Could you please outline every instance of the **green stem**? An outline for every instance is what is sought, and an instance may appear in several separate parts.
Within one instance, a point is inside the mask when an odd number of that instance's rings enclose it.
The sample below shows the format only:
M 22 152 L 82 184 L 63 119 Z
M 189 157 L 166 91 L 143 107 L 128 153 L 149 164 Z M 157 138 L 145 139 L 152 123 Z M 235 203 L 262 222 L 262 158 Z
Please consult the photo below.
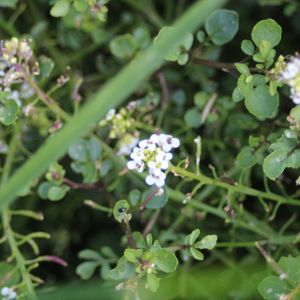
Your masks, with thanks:
M 4 31 L 11 36 L 18 37 L 20 36 L 20 33 L 16 30 L 14 26 L 10 24 L 6 21 L 1 18 L 0 19 L 0 28 Z
M 13 235 L 13 232 L 10 225 L 10 221 L 9 206 L 4 206 L 2 213 L 2 217 L 5 230 L 11 250 L 11 252 L 15 254 L 17 264 L 19 268 L 22 277 L 22 281 L 25 283 L 29 294 L 33 300 L 37 300 L 32 284 L 28 270 L 26 268 L 24 259 L 18 247 Z M 8 180 L 11 170 L 14 156 L 17 148 L 19 138 L 19 134 L 15 127 L 15 133 L 11 140 L 8 153 L 6 158 L 2 176 L 1 181 L 1 186 L 5 185 Z
M 269 192 L 264 192 L 251 188 L 241 185 L 233 186 L 224 182 L 214 179 L 204 176 L 206 175 L 199 174 L 195 174 L 175 166 L 171 165 L 169 169 L 175 171 L 175 172 L 183 175 L 184 176 L 192 178 L 202 182 L 205 184 L 218 186 L 227 189 L 232 189 L 233 192 L 237 192 L 251 196 L 259 197 L 259 196 L 263 198 L 272 200 L 281 203 L 300 206 L 300 201 L 295 199 L 286 199 L 286 198 L 276 194 Z

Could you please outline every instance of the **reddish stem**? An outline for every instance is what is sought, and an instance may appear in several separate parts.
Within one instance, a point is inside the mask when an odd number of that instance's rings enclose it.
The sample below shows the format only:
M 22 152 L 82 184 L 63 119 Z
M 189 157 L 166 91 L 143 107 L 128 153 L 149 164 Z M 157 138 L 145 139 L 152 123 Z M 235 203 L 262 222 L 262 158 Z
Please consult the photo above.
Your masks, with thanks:
M 103 189 L 103 185 L 97 184 L 82 184 L 74 182 L 66 178 L 63 178 L 63 183 L 68 184 L 70 188 L 75 189 Z
M 159 188 L 158 185 L 145 200 L 142 205 L 141 204 L 140 210 L 143 210 L 151 198 L 158 192 Z

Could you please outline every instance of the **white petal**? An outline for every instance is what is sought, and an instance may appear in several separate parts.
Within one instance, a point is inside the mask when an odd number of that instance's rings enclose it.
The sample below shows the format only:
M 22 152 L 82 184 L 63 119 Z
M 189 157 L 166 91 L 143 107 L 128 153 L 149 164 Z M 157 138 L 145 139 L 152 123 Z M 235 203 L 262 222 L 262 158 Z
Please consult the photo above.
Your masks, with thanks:
M 156 168 L 156 162 L 151 161 L 148 163 L 148 167 L 152 170 Z
M 162 151 L 168 152 L 172 149 L 172 145 L 165 143 L 164 142 L 162 149 L 164 150 Z
M 154 175 L 156 176 L 160 176 L 161 170 L 160 168 L 155 168 L 154 171 Z
M 169 162 L 167 161 L 162 161 L 161 164 L 161 169 L 168 169 L 169 165 Z
M 172 147 L 175 148 L 179 147 L 180 143 L 180 140 L 177 138 L 173 138 L 172 141 Z
M 136 147 L 134 147 L 133 150 L 134 154 L 135 153 L 140 151 L 140 148 Z
M 127 162 L 127 165 L 128 169 L 132 170 L 136 168 L 136 162 L 134 161 L 131 161 Z
M 13 292 L 10 292 L 8 299 L 10 300 L 15 299 L 16 295 L 17 296 L 16 292 L 12 291 Z
M 9 291 L 9 288 L 7 287 L 3 287 L 1 291 L 1 295 L 4 296 L 8 295 Z
M 166 178 L 166 174 L 162 172 L 161 172 L 159 177 L 161 177 L 159 178 L 164 180 Z
M 148 175 L 145 180 L 145 182 L 149 185 L 153 185 L 154 184 L 154 180 L 155 180 L 153 176 L 152 175 Z
M 140 165 L 139 169 L 138 167 L 138 172 L 140 173 L 144 171 L 143 165 Z
M 158 187 L 162 187 L 165 183 L 166 182 L 162 179 L 156 179 L 158 178 L 155 179 L 155 183 Z
M 148 141 L 146 140 L 142 140 L 139 142 L 139 146 L 142 148 L 146 148 L 148 144 Z
M 173 157 L 174 156 L 170 153 L 166 153 L 166 158 L 164 159 L 168 161 L 171 160 Z
M 149 151 L 154 152 L 156 148 L 156 145 L 154 144 L 148 144 L 148 147 Z
M 153 134 L 153 136 L 152 134 L 150 138 L 151 142 L 156 143 L 158 142 L 159 138 L 157 134 Z

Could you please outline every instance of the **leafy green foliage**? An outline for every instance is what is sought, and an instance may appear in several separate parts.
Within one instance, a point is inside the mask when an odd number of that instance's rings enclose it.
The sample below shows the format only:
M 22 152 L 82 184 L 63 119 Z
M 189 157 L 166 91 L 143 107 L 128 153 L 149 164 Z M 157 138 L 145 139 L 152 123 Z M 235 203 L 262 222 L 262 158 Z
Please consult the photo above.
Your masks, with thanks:
M 8 125 L 14 122 L 17 118 L 17 114 L 19 111 L 19 107 L 16 101 L 14 101 L 16 100 L 11 98 L 11 93 L 9 92 L 4 91 L 0 91 L 0 120 L 4 125 Z
M 109 46 L 112 53 L 114 55 L 118 58 L 123 59 L 127 59 L 131 58 L 137 49 L 138 45 L 136 41 L 132 35 L 130 34 L 127 34 L 119 36 L 116 37 L 111 41 Z

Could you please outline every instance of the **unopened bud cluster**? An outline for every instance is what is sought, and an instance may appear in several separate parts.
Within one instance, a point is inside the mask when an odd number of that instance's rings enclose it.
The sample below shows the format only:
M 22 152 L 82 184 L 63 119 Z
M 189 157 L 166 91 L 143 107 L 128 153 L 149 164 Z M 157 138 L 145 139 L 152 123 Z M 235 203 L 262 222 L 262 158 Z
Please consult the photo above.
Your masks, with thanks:
M 300 104 L 300 58 L 297 54 L 297 56 L 291 58 L 290 62 L 288 63 L 286 68 L 281 74 L 282 81 L 290 86 L 290 90 L 291 94 L 290 97 L 296 105 Z
M 115 109 L 110 109 L 106 116 L 106 119 L 100 121 L 99 126 L 111 125 L 111 129 L 109 134 L 109 138 L 114 139 L 120 137 L 124 134 L 125 134 L 128 128 L 132 125 L 132 121 L 127 119 L 126 118 L 127 114 L 127 110 L 125 108 L 121 108 L 118 114 L 117 112 L 117 115 Z
M 159 187 L 162 187 L 165 183 L 166 175 L 163 170 L 168 169 L 169 165 L 169 161 L 173 158 L 173 154 L 169 153 L 173 148 L 179 147 L 180 143 L 179 138 L 174 138 L 170 135 L 162 134 L 154 134 L 147 140 L 143 140 L 139 142 L 139 147 L 135 147 L 132 152 L 130 156 L 133 160 L 129 161 L 127 164 L 128 169 L 132 170 L 135 169 L 139 172 L 143 172 L 146 168 L 147 165 L 149 169 L 149 174 L 145 180 L 148 185 L 152 185 L 154 184 Z
M 21 72 L 14 66 L 18 63 L 24 62 L 27 64 L 33 53 L 29 45 L 30 40 L 19 41 L 15 36 L 9 41 L 1 41 L 0 46 L 0 85 L 7 86 L 9 87 L 17 79 L 22 76 L 22 72 Z M 34 69 L 34 73 L 39 72 L 38 64 L 33 67 Z
M 106 4 L 110 1 L 108 0 L 86 0 L 86 1 L 89 5 L 91 8 L 91 13 L 92 13 L 96 14 L 98 19 L 103 22 L 105 22 L 107 18 L 107 16 L 108 8 L 104 5 Z

